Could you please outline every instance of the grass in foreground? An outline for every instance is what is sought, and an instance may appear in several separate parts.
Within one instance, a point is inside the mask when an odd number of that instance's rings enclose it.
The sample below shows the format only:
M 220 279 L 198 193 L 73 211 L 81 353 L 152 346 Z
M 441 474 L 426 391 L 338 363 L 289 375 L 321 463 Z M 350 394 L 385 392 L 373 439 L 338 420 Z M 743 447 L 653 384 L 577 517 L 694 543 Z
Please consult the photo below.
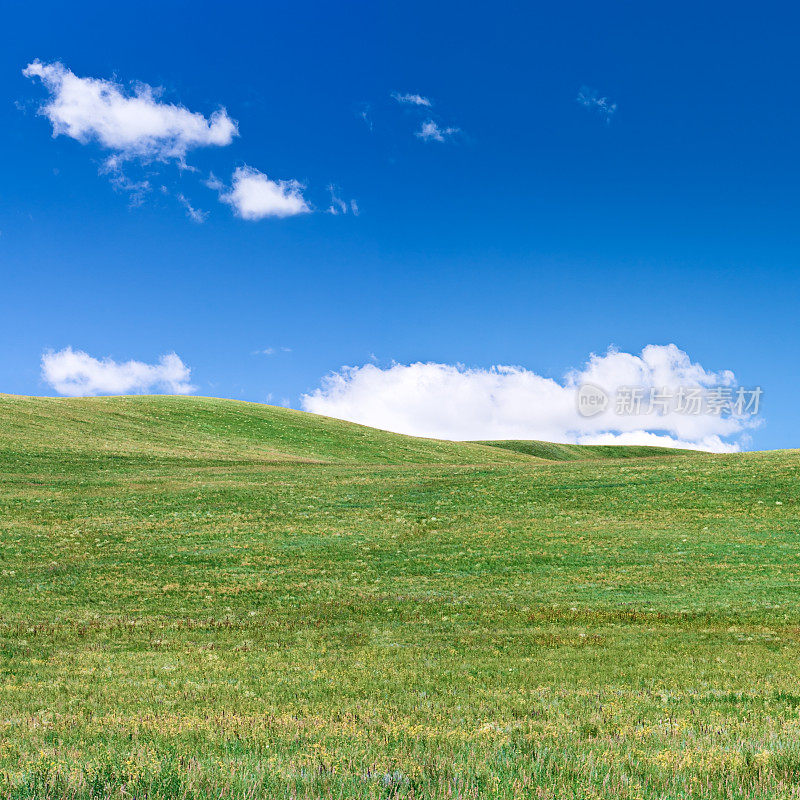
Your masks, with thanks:
M 3 676 L 0 688 L 0 794 L 10 798 L 480 797 L 763 798 L 800 797 L 800 532 L 797 498 L 800 459 L 795 452 L 550 462 L 497 448 L 416 440 L 266 407 L 186 398 L 64 401 L 0 398 L 0 636 Z

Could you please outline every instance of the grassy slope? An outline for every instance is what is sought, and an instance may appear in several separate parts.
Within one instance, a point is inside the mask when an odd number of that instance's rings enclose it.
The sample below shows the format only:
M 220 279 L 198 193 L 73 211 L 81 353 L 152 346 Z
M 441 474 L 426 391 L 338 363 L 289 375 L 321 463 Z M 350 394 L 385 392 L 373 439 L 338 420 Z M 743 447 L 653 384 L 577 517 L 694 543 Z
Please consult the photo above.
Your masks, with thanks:
M 350 448 L 329 421 L 231 404 L 319 426 L 325 442 L 267 420 L 255 437 L 224 412 L 215 431 L 212 400 L 177 401 L 170 415 L 148 397 L 120 401 L 5 401 L 1 402 L 0 537 L 0 796 L 12 798 L 242 798 L 246 797 L 757 798 L 796 797 L 800 788 L 800 517 L 797 492 L 800 458 L 796 452 L 551 463 L 497 451 L 507 462 L 469 464 L 446 443 L 360 438 Z M 275 456 L 330 458 L 331 464 L 306 464 Z M 408 451 L 429 463 L 400 463 Z M 109 408 L 119 429 L 96 410 Z M 364 463 L 347 463 L 360 448 Z
M 239 460 L 340 462 L 373 464 L 427 463 L 519 463 L 519 454 L 550 460 L 572 460 L 586 458 L 624 458 L 675 454 L 674 449 L 645 447 L 560 445 L 543 442 L 453 442 L 405 436 L 338 420 L 279 407 L 235 401 L 193 397 L 164 397 L 42 398 L 0 395 L 0 451 L 13 452 L 97 455 L 144 455 L 158 457 Z
M 37 398 L 0 395 L 0 450 L 101 455 L 141 455 L 165 457 L 236 460 L 340 462 L 374 464 L 419 463 L 507 463 L 521 460 L 517 457 L 479 445 L 416 438 L 382 431 L 330 418 L 272 406 L 228 400 L 192 397 Z

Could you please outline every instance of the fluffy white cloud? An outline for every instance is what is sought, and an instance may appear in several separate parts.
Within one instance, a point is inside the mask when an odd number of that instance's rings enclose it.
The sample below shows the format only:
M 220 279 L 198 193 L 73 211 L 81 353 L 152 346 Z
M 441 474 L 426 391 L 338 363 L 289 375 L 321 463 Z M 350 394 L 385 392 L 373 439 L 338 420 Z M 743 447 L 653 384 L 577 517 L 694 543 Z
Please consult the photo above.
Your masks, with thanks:
M 23 69 L 24 76 L 40 79 L 51 95 L 39 111 L 51 121 L 54 135 L 66 135 L 83 143 L 96 142 L 117 155 L 109 161 L 109 168 L 116 168 L 120 159 L 136 158 L 147 161 L 160 160 L 176 160 L 182 163 L 189 149 L 205 146 L 226 146 L 238 134 L 237 123 L 229 117 L 224 108 L 220 108 L 207 118 L 182 106 L 159 101 L 159 89 L 143 83 L 134 84 L 130 92 L 114 81 L 78 77 L 60 62 L 46 64 L 36 60 Z
M 135 394 L 150 392 L 174 394 L 190 394 L 195 388 L 189 382 L 190 370 L 175 353 L 163 355 L 155 365 L 137 361 L 118 362 L 108 358 L 100 360 L 80 351 L 68 347 L 58 351 L 45 353 L 41 360 L 42 378 L 60 394 L 70 396 L 81 396 Z
M 452 127 L 441 128 L 434 120 L 428 120 L 422 123 L 420 130 L 416 131 L 415 135 L 424 141 L 432 141 L 443 142 L 449 137 L 460 132 L 460 128 Z
M 651 444 L 702 449 L 719 452 L 739 449 L 739 443 L 730 439 L 759 423 L 756 417 L 681 412 L 675 405 L 646 414 L 646 402 L 639 414 L 621 414 L 615 406 L 614 395 L 622 387 L 645 387 L 677 393 L 679 389 L 711 390 L 715 387 L 735 388 L 735 379 L 730 371 L 712 372 L 695 363 L 675 345 L 649 345 L 638 355 L 609 350 L 605 355 L 593 355 L 582 369 L 570 371 L 560 382 L 516 366 L 496 366 L 489 369 L 469 369 L 462 366 L 436 363 L 395 364 L 385 369 L 371 364 L 359 367 L 347 367 L 325 378 L 319 388 L 301 398 L 304 410 L 410 435 L 461 440 L 478 439 L 538 439 L 555 442 Z M 587 418 L 578 411 L 577 390 L 587 382 L 604 389 L 611 398 L 607 410 Z
M 238 216 L 247 220 L 257 220 L 269 217 L 287 217 L 310 212 L 310 208 L 302 194 L 305 187 L 295 180 L 282 180 L 274 181 L 258 170 L 248 166 L 244 166 L 234 169 L 231 188 L 227 189 L 218 181 L 212 177 L 208 185 L 220 192 L 220 200 L 232 206 Z
M 432 105 L 431 101 L 427 98 L 418 94 L 412 93 L 403 93 L 393 92 L 392 97 L 398 102 L 402 104 L 426 107 L 431 107 Z

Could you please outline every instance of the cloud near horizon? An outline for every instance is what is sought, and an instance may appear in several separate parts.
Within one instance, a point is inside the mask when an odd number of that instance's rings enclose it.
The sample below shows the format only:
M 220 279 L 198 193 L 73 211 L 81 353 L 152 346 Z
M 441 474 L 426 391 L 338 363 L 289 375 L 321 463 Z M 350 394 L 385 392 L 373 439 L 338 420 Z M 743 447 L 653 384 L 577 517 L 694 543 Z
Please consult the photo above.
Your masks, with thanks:
M 159 101 L 161 90 L 144 83 L 134 83 L 130 91 L 116 81 L 79 77 L 60 62 L 44 63 L 36 59 L 22 71 L 26 77 L 40 79 L 51 96 L 40 108 L 39 113 L 51 121 L 54 136 L 65 135 L 85 144 L 93 141 L 113 153 L 106 165 L 115 169 L 119 161 L 135 158 L 146 162 L 175 160 L 183 164 L 188 151 L 197 147 L 229 145 L 238 133 L 237 123 L 229 117 L 224 107 L 217 109 L 208 118 L 183 106 Z
M 41 372 L 43 380 L 54 388 L 59 394 L 72 397 L 106 395 L 141 394 L 145 393 L 190 394 L 197 388 L 189 383 L 191 369 L 174 353 L 162 355 L 156 365 L 138 361 L 117 362 L 109 358 L 97 359 L 82 351 L 67 347 L 61 350 L 45 352 L 41 361 Z
M 613 392 L 620 387 L 638 386 L 655 388 L 711 390 L 715 387 L 736 387 L 735 377 L 730 371 L 712 372 L 691 361 L 686 353 L 673 344 L 664 346 L 648 345 L 638 356 L 610 349 L 605 355 L 593 355 L 581 369 L 568 372 L 559 382 L 518 366 L 497 366 L 487 369 L 472 369 L 452 364 L 430 363 L 394 364 L 386 369 L 372 364 L 345 368 L 324 378 L 320 387 L 300 399 L 303 410 L 410 435 L 458 440 L 529 439 L 582 444 L 640 444 L 693 448 L 716 452 L 732 452 L 740 449 L 746 430 L 760 425 L 760 418 L 726 415 L 680 413 L 673 407 L 663 413 L 618 415 L 613 407 L 595 416 L 584 417 L 577 410 L 577 389 L 586 382 Z

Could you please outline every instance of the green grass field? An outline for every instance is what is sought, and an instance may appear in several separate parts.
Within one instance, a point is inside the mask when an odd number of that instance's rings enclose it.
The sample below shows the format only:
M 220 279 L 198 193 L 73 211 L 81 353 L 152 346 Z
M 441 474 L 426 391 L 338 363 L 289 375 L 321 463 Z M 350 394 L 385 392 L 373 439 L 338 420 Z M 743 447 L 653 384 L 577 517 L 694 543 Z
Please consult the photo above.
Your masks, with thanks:
M 0 634 L 2 641 L 0 796 L 14 798 L 800 798 L 800 455 L 792 451 L 715 456 L 638 448 L 581 448 L 540 443 L 467 444 L 414 439 L 284 409 L 199 398 L 36 399 L 0 396 Z

